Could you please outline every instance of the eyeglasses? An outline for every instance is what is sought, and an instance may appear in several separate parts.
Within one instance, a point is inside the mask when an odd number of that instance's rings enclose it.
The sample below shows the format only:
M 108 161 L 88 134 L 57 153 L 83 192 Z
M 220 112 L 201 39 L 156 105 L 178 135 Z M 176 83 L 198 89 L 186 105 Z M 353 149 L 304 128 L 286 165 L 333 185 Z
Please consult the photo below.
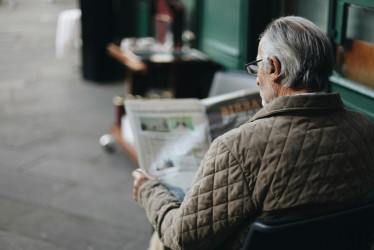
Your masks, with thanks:
M 252 75 L 257 76 L 258 72 L 258 68 L 257 63 L 263 60 L 264 59 L 260 59 L 246 64 L 244 65 L 248 73 L 248 74 Z

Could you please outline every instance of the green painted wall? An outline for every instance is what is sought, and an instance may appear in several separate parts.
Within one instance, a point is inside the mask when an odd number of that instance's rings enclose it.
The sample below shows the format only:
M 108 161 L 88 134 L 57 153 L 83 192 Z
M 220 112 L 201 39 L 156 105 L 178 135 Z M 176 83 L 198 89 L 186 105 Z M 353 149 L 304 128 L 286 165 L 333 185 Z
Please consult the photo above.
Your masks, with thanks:
M 153 36 L 153 30 L 152 32 L 153 27 L 151 27 L 151 8 L 150 1 L 142 0 L 138 0 L 136 5 L 136 9 L 133 11 L 136 11 L 136 23 L 137 29 L 136 27 L 137 32 L 136 33 L 137 37 L 142 37 Z
M 203 0 L 198 2 L 199 4 L 200 21 L 199 26 L 199 38 L 198 48 L 219 63 L 228 69 L 236 69 L 243 70 L 243 65 L 247 62 L 254 59 L 257 53 L 258 39 L 259 35 L 275 15 L 274 13 L 278 13 L 278 5 L 279 1 L 275 0 L 266 1 L 244 0 Z
M 202 2 L 202 18 L 200 28 L 201 26 L 199 41 L 200 49 L 220 63 L 228 68 L 236 69 L 241 61 L 242 63 L 246 53 L 246 48 L 242 44 L 243 40 L 246 40 L 246 34 L 245 30 L 242 30 L 243 23 L 247 23 L 247 18 L 240 13 L 242 8 L 248 9 L 247 1 L 235 0 L 206 0 Z
M 366 115 L 374 121 L 374 92 L 367 87 L 358 84 L 343 78 L 338 75 L 334 75 L 330 77 L 331 85 L 331 92 L 339 92 L 341 96 L 346 108 L 360 111 Z

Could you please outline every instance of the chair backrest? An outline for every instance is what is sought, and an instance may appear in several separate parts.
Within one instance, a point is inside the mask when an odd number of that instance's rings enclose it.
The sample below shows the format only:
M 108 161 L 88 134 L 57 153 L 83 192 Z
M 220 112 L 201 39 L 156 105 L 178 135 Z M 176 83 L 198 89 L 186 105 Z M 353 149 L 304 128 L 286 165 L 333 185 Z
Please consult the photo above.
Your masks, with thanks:
M 227 93 L 239 90 L 245 89 L 249 89 L 258 88 L 256 81 L 256 77 L 252 76 L 247 73 L 243 71 L 217 71 L 214 75 L 210 89 L 208 95 L 209 97 Z
M 374 203 L 372 203 L 346 210 L 310 218 L 296 219 L 284 219 L 268 221 L 255 222 L 252 226 L 245 242 L 243 249 L 257 250 L 258 249 L 264 250 L 269 249 L 283 250 L 284 249 L 291 250 L 295 249 L 300 250 L 306 249 L 321 250 L 327 249 L 332 250 L 336 249 L 341 250 L 362 250 L 360 249 L 370 250 L 374 249 Z

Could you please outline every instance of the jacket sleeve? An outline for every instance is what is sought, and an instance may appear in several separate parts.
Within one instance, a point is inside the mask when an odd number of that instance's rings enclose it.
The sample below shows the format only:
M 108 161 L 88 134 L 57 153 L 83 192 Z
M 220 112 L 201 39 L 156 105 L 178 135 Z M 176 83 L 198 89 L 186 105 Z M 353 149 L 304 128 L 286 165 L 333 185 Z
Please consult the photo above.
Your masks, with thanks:
M 218 138 L 212 144 L 201 164 L 193 181 L 191 190 L 187 194 L 182 204 L 169 192 L 167 188 L 157 181 L 146 181 L 140 188 L 138 195 L 138 201 L 144 208 L 150 221 L 156 229 L 162 242 L 168 247 L 172 249 L 208 249 L 217 247 L 221 243 L 250 215 L 250 208 L 252 203 L 248 188 L 248 184 L 245 179 L 242 168 L 236 158 L 222 141 Z

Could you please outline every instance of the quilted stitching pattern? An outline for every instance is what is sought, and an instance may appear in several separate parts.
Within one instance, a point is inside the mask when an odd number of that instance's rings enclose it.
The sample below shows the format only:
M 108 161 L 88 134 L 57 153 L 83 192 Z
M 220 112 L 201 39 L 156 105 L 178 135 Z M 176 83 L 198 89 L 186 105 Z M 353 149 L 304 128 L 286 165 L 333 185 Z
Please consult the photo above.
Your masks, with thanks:
M 184 239 L 191 240 L 190 237 L 199 240 L 205 239 L 212 236 L 225 234 L 226 229 L 240 223 L 242 219 L 248 212 L 245 208 L 245 204 L 249 203 L 249 198 L 248 185 L 245 180 L 241 166 L 225 145 L 221 141 L 216 140 L 206 155 L 202 165 L 197 174 L 196 182 L 186 198 L 188 205 L 182 207 L 184 222 L 188 221 L 188 223 L 184 223 L 181 230 L 183 244 L 186 248 L 188 246 Z
M 250 222 L 257 218 L 264 218 L 280 211 L 285 215 L 294 213 L 293 208 L 303 207 L 308 209 L 298 209 L 299 213 L 309 213 L 334 208 L 355 202 L 363 198 L 368 190 L 374 188 L 374 124 L 358 113 L 341 109 L 342 104 L 338 95 L 323 95 L 321 96 L 303 96 L 279 98 L 257 114 L 253 120 L 215 140 L 206 155 L 196 175 L 193 186 L 182 204 L 175 201 L 167 190 L 156 183 L 144 185 L 141 191 L 141 203 L 146 210 L 151 221 L 156 227 L 165 244 L 170 247 L 188 249 L 206 248 L 237 249 L 242 246 Z M 332 108 L 327 111 L 321 109 L 325 105 Z
M 344 192 L 351 200 L 362 197 L 362 192 L 372 186 L 373 178 L 373 172 L 372 167 L 373 159 L 363 162 L 362 155 L 369 156 L 369 147 L 373 153 L 373 147 L 354 146 L 354 144 L 367 141 L 351 129 L 351 125 L 359 124 L 351 119 L 348 123 L 339 115 L 326 115 L 319 118 L 291 117 L 284 117 L 284 122 L 281 117 L 269 119 L 275 121 L 269 129 L 270 133 L 266 149 L 261 157 L 263 162 L 258 174 L 262 178 L 257 182 L 258 198 L 259 202 L 264 204 L 264 210 L 269 211 L 276 209 L 282 209 L 306 203 L 327 203 L 336 197 L 338 193 Z M 364 173 L 371 173 L 361 178 L 352 178 L 352 176 Z M 353 165 L 348 162 L 352 160 L 359 164 Z M 373 136 L 369 129 L 365 134 Z M 254 147 L 249 146 L 248 152 Z

